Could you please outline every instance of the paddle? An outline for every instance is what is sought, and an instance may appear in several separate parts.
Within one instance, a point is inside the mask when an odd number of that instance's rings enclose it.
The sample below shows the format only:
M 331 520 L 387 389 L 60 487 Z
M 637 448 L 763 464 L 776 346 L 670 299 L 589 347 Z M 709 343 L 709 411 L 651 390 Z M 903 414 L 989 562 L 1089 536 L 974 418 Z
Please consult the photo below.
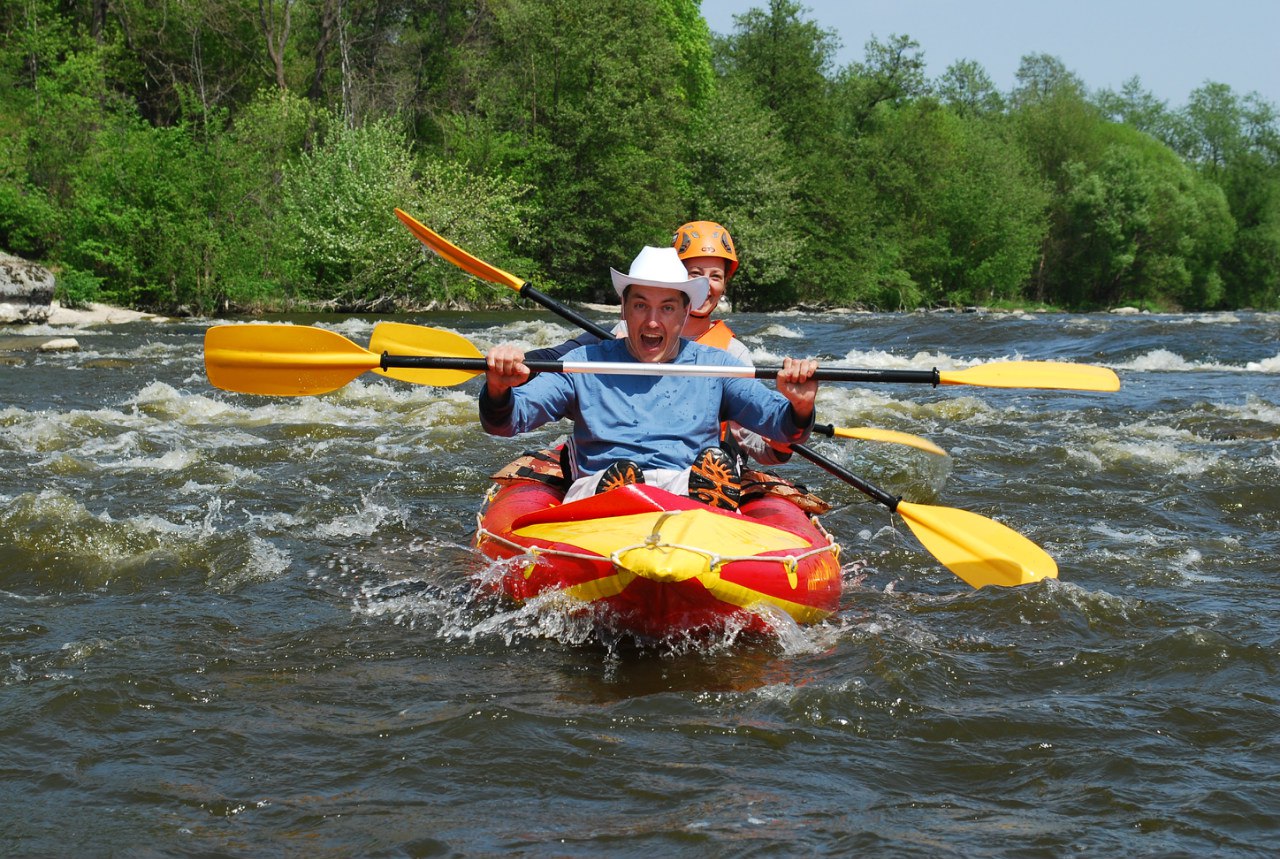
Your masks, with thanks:
M 1009 361 L 979 365 L 962 371 L 914 370 L 837 370 L 839 376 L 823 376 L 831 368 L 820 370 L 819 381 L 884 382 L 914 382 L 935 385 L 971 385 L 987 387 L 1073 390 L 1107 392 L 1119 391 L 1120 381 L 1113 370 L 1091 365 L 1056 362 Z M 445 239 L 397 207 L 395 214 L 424 245 L 451 263 L 484 280 L 511 288 L 602 339 L 613 339 L 613 334 L 557 301 L 534 289 L 526 282 L 473 256 Z M 775 378 L 776 369 L 769 375 L 770 368 L 757 368 L 754 378 Z M 534 367 L 529 363 L 530 369 L 563 372 L 588 372 L 569 368 Z M 699 375 L 695 373 L 675 373 L 675 375 Z M 754 377 L 749 373 L 741 373 L 742 377 Z
M 999 387 L 1053 387 L 1080 390 L 1109 390 L 1107 379 L 1118 380 L 1112 371 L 1094 366 L 1048 362 L 1001 362 L 954 372 L 931 370 L 887 370 L 822 367 L 814 376 L 820 381 L 882 383 L 966 384 Z M 452 385 L 459 381 L 437 381 L 431 370 L 474 370 L 477 375 L 486 369 L 479 350 L 458 335 L 423 326 L 387 322 L 375 325 L 369 351 L 387 353 L 387 361 L 379 368 L 390 377 L 417 384 Z M 766 367 L 574 361 L 525 361 L 530 370 L 547 372 L 775 379 L 781 367 Z M 403 353 L 418 357 L 416 362 Z
M 563 318 L 604 339 L 612 339 L 613 335 L 609 331 L 536 289 L 532 285 L 505 271 L 478 259 L 445 239 L 397 207 L 394 213 L 426 247 L 444 259 L 467 272 L 486 281 L 512 289 L 520 295 L 540 304 Z
M 913 447 L 937 455 L 948 456 L 946 451 L 928 439 L 903 432 L 885 429 L 836 427 L 829 424 L 814 424 L 813 433 L 831 437 L 895 443 Z
M 400 323 L 379 323 L 370 344 L 383 353 L 378 355 L 331 331 L 312 327 L 264 324 L 213 326 L 205 334 L 205 363 L 213 385 L 235 391 L 280 395 L 303 395 L 324 393 L 339 388 L 372 369 L 393 378 L 421 385 L 454 386 L 486 371 L 485 359 L 468 340 L 451 332 Z M 527 361 L 530 370 L 548 372 L 774 379 L 782 368 L 629 362 Z M 1004 364 L 978 366 L 952 375 L 949 381 L 938 371 L 820 368 L 814 376 L 820 381 L 936 383 L 952 384 L 985 384 L 988 377 L 997 387 L 1009 387 L 1011 379 L 1034 371 L 1021 369 L 1003 370 Z M 1079 375 L 1079 389 L 1096 390 L 1092 376 Z M 1048 371 L 1063 386 L 1071 373 L 1051 367 Z M 415 354 L 389 354 L 391 345 Z M 1100 368 L 1063 364 L 1068 370 Z
M 424 350 L 431 354 L 439 354 L 439 333 L 434 329 L 400 323 L 379 323 L 374 329 L 370 344 L 370 351 L 403 354 L 422 354 Z M 937 455 L 947 456 L 947 452 L 929 440 L 903 432 L 884 429 L 835 427 L 829 424 L 815 424 L 813 431 L 827 436 L 893 443 L 909 446 Z M 431 380 L 433 371 L 426 371 L 410 369 L 393 369 L 383 370 L 379 368 L 374 371 L 405 381 L 427 384 L 438 384 Z
M 439 354 L 439 333 L 451 337 L 457 336 L 425 327 L 400 323 L 380 323 L 375 326 L 370 343 L 370 351 L 403 354 Z M 947 456 L 947 452 L 929 440 L 903 432 L 884 429 L 834 427 L 828 424 L 815 424 L 813 431 L 827 436 L 895 443 L 913 447 L 933 454 Z M 439 384 L 432 380 L 435 372 L 411 369 L 378 369 L 374 371 L 404 381 L 426 384 Z
M 801 455 L 903 516 L 922 544 L 946 566 L 975 588 L 990 584 L 1017 584 L 1057 575 L 1056 565 L 1050 557 L 1028 540 L 1010 529 L 978 515 L 957 510 L 908 503 L 874 487 L 803 445 L 792 445 Z M 424 243 L 458 266 L 482 278 L 517 290 L 524 296 L 531 288 L 513 276 L 486 264 L 447 242 L 397 208 L 396 214 Z M 555 313 L 604 339 L 612 337 L 609 332 L 540 293 L 529 296 Z M 816 425 L 815 432 L 829 431 L 832 436 L 853 437 L 893 432 L 884 430 L 844 430 L 826 425 Z M 1119 381 L 1109 370 L 1098 380 L 1099 390 L 1118 391 Z M 931 443 L 917 437 L 900 433 L 915 442 Z M 1030 577 L 1027 570 L 1043 571 Z
M 974 513 L 957 509 L 911 503 L 869 484 L 844 468 L 803 445 L 792 445 L 794 451 L 901 516 L 924 547 L 944 566 L 975 589 L 990 585 L 1015 586 L 1057 577 L 1057 563 L 1036 544 L 1004 525 Z

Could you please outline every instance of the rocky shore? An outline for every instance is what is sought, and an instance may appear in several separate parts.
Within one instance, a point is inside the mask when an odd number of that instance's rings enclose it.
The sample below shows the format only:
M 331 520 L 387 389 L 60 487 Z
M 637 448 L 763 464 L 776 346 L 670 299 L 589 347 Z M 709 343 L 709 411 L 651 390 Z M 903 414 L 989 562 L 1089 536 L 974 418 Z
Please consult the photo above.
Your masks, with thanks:
M 144 320 L 164 321 L 164 317 L 93 302 L 85 308 L 66 308 L 54 299 L 55 277 L 46 267 L 0 251 L 0 353 L 77 350 L 80 345 L 71 334 L 76 329 Z M 70 330 L 48 331 L 49 327 Z

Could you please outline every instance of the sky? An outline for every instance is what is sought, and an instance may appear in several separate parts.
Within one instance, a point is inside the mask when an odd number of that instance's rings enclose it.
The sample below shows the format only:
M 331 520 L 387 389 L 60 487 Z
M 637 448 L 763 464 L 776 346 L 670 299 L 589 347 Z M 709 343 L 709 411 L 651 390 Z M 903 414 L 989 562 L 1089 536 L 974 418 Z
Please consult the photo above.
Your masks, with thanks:
M 1136 74 L 1146 89 L 1173 110 L 1184 106 L 1190 93 L 1208 80 L 1228 84 L 1239 97 L 1254 91 L 1280 109 L 1280 0 L 997 0 L 800 0 L 808 19 L 837 32 L 842 45 L 835 61 L 836 68 L 864 59 L 865 44 L 873 36 L 885 42 L 893 35 L 908 35 L 921 45 L 930 79 L 936 79 L 957 59 L 978 61 L 1001 92 L 1011 91 L 1022 56 L 1042 53 L 1056 56 L 1093 91 L 1119 88 Z M 733 16 L 754 7 L 767 8 L 767 0 L 702 0 L 702 11 L 712 31 L 726 36 L 734 31 Z

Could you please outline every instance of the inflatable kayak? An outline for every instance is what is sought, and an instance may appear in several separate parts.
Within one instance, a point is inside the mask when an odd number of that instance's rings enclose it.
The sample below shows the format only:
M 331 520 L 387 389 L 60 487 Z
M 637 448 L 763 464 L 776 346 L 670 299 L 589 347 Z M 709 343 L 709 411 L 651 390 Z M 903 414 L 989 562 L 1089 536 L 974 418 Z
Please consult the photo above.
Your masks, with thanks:
M 478 517 L 475 545 L 484 556 L 503 563 L 492 567 L 495 576 L 484 581 L 520 603 L 554 590 L 597 611 L 595 621 L 609 628 L 651 639 L 734 628 L 766 633 L 772 628 L 768 616 L 780 612 L 800 623 L 819 622 L 837 610 L 842 586 L 838 545 L 806 509 L 821 501 L 778 479 L 743 483 L 744 501 L 739 511 L 728 512 L 646 485 L 629 485 L 564 505 L 562 488 L 539 479 L 499 479 Z

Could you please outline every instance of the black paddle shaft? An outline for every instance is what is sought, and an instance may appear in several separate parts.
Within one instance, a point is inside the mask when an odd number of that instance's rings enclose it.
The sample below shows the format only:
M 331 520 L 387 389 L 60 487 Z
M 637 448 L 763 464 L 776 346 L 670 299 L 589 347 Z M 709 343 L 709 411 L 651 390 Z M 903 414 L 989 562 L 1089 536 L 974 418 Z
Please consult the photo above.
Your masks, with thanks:
M 879 383 L 922 383 L 936 386 L 939 382 L 938 370 L 885 370 L 842 368 L 819 368 L 813 377 L 819 381 Z M 402 368 L 407 369 L 452 370 L 482 373 L 486 371 L 486 362 L 484 358 L 469 358 L 446 356 L 413 356 L 393 355 L 383 352 L 380 361 L 380 369 Z M 533 372 L 564 372 L 564 361 L 524 361 L 525 365 Z M 756 379 L 776 379 L 782 367 L 754 367 L 752 377 Z M 590 362 L 568 362 L 575 366 L 582 366 Z
M 588 319 L 570 308 L 538 290 L 526 281 L 518 290 L 518 294 L 539 304 L 589 332 L 604 340 L 614 339 L 614 335 L 610 331 Z
M 790 448 L 806 459 L 853 486 L 886 507 L 893 513 L 902 499 L 868 483 L 836 463 L 827 459 L 813 450 L 801 444 L 794 444 Z

